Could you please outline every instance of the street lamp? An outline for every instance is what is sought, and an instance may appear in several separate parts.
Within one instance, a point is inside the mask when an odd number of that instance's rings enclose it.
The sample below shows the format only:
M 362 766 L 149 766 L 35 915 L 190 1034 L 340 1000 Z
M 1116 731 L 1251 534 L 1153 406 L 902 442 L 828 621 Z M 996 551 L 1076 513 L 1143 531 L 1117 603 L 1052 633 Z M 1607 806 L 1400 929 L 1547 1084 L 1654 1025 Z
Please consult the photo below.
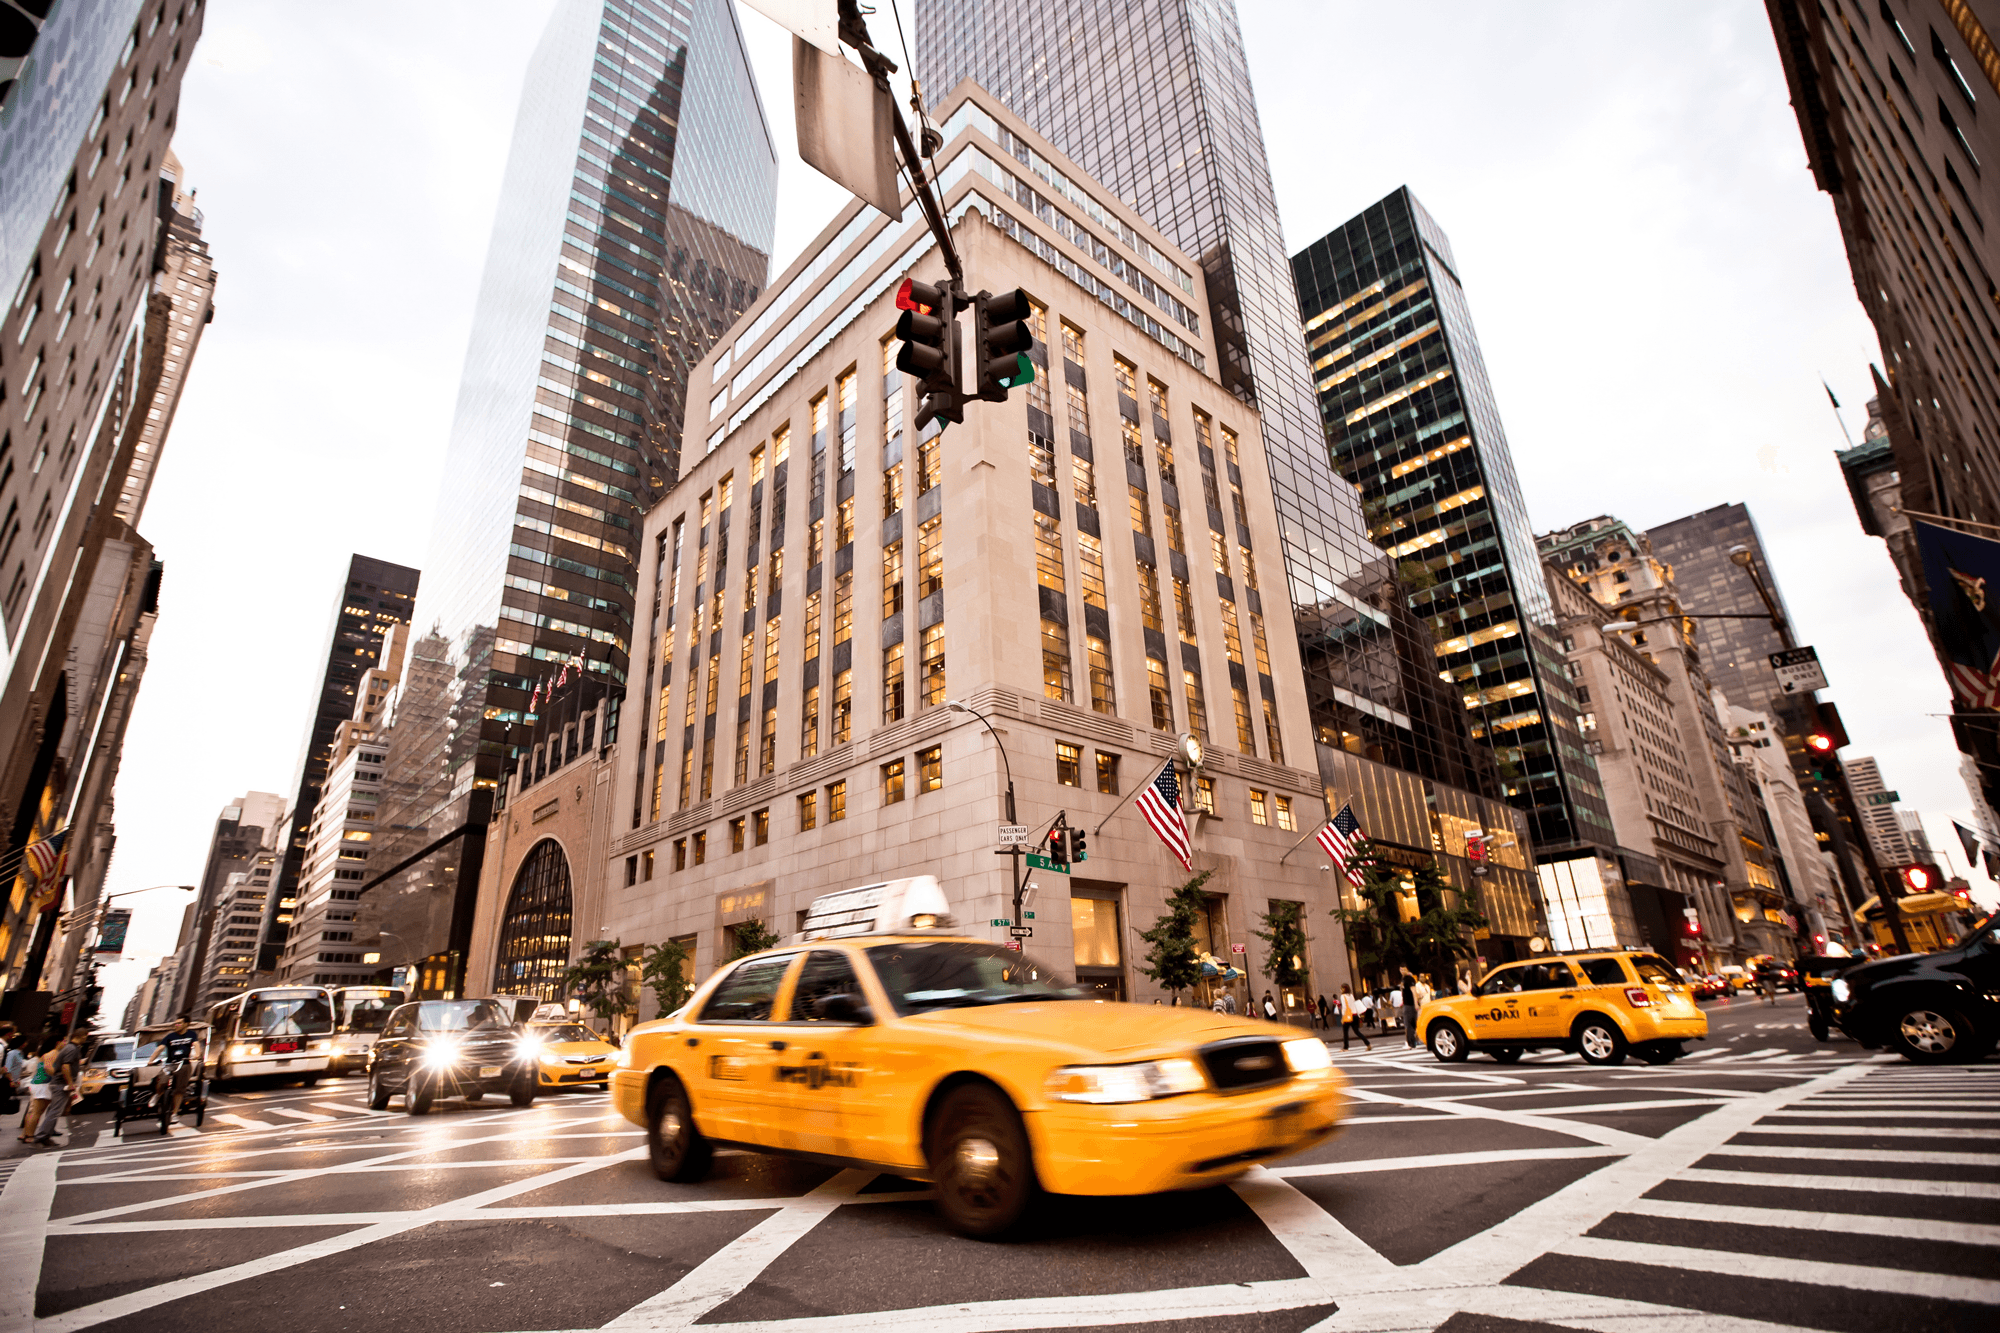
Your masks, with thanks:
M 1005 805 L 1005 820 L 1010 829 L 1018 828 L 1014 786 L 1011 774 L 1011 764 L 1000 736 L 986 716 L 963 701 L 948 699 L 945 704 L 948 710 L 973 716 L 981 722 L 993 739 L 1001 755 L 1006 776 Z M 1012 921 L 1016 928 L 1023 926 L 1024 877 L 1021 864 L 1023 849 L 1019 842 L 1009 842 L 1004 854 L 1010 856 L 1010 880 L 1012 887 Z

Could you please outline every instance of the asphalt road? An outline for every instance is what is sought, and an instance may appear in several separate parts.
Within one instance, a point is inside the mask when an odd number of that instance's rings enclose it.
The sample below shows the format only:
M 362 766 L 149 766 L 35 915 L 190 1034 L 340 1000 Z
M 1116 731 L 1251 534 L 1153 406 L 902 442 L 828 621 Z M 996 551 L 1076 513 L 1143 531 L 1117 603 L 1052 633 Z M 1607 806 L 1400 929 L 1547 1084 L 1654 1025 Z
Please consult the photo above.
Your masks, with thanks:
M 502 1330 L 727 1326 L 731 1333 L 829 1333 L 854 1329 L 1000 1333 L 1018 1329 L 1381 1330 L 1524 1333 L 1540 1330 L 1992 1330 L 2000 1315 L 2000 1062 L 1924 1069 L 1807 1035 L 1798 996 L 1772 1007 L 1741 999 L 1711 1004 L 1712 1038 L 1674 1066 L 1600 1069 L 1548 1052 L 1505 1067 L 1483 1057 L 1444 1067 L 1392 1034 L 1336 1057 L 1352 1081 L 1353 1118 L 1328 1145 L 1217 1190 L 1119 1201 L 1051 1199 L 1028 1239 L 985 1245 L 948 1234 L 922 1188 L 907 1181 L 744 1154 L 719 1156 L 713 1178 L 694 1187 L 659 1183 L 645 1165 L 642 1138 L 594 1092 L 545 1097 L 530 1108 L 450 1102 L 423 1119 L 367 1111 L 359 1078 L 228 1093 L 204 1127 L 162 1139 L 151 1125 L 113 1142 L 105 1115 L 81 1115 L 67 1148 L 0 1162 L 0 1329 L 67 1330 L 497 1333 Z

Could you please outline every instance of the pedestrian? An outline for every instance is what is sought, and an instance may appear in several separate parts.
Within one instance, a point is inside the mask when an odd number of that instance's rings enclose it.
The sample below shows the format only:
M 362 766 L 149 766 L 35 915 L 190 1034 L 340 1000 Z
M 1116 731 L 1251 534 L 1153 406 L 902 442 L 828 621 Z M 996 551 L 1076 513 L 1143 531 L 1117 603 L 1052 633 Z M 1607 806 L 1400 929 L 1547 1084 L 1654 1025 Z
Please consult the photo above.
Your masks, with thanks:
M 17 1103 L 27 1096 L 28 1060 L 24 1049 L 26 1040 L 8 1024 L 3 1060 L 6 1095 L 6 1105 L 0 1108 L 0 1113 L 11 1114 L 22 1109 Z
M 1365 988 L 1354 996 L 1353 1004 L 1357 1034 L 1365 1033 L 1366 1027 L 1374 1017 L 1374 1000 L 1372 994 Z
M 1389 989 L 1388 996 L 1388 1007 L 1384 1012 L 1384 1029 L 1401 1028 L 1403 1019 L 1402 1005 L 1403 1001 L 1401 987 Z
M 1406 1041 L 1406 1046 L 1414 1047 L 1415 1043 L 1417 1006 L 1415 977 L 1408 969 L 1404 969 L 1398 998 Z
M 170 1125 L 178 1116 L 189 1086 L 197 1035 L 190 1031 L 187 1016 L 181 1015 L 176 1018 L 173 1029 L 161 1041 L 161 1067 L 154 1084 L 156 1099 L 168 1101 L 168 1120 Z
M 1240 1014 L 1233 990 L 1224 991 L 1223 999 L 1226 1013 L 1233 1016 Z
M 1260 1006 L 1263 1016 L 1267 1022 L 1276 1022 L 1278 1017 L 1278 1010 L 1271 993 L 1267 990 L 1262 999 Z
M 1320 1027 L 1324 1030 L 1330 1030 L 1330 1012 L 1327 997 L 1322 993 L 1317 996 L 1317 1009 Z
M 1213 1011 L 1219 1014 L 1226 1013 L 1226 1008 L 1223 994 L 1219 992 L 1215 997 L 1211 1006 Z
M 47 1114 L 54 1092 L 53 1053 L 59 1043 L 54 1037 L 47 1037 L 35 1044 L 35 1053 L 29 1064 L 29 1086 L 30 1100 L 19 1137 L 22 1142 L 32 1142 L 41 1119 Z
M 55 1147 L 54 1136 L 60 1131 L 61 1119 L 67 1112 L 76 1094 L 82 1056 L 79 1046 L 72 1036 L 53 1041 L 52 1075 L 50 1100 L 40 1119 L 34 1141 L 37 1146 Z
M 1363 1041 L 1365 1050 L 1372 1050 L 1372 1044 L 1360 1025 L 1363 1012 L 1359 1007 L 1349 984 L 1343 983 L 1337 1000 L 1338 1012 L 1341 1023 L 1343 1051 L 1350 1049 L 1351 1037 L 1357 1037 Z

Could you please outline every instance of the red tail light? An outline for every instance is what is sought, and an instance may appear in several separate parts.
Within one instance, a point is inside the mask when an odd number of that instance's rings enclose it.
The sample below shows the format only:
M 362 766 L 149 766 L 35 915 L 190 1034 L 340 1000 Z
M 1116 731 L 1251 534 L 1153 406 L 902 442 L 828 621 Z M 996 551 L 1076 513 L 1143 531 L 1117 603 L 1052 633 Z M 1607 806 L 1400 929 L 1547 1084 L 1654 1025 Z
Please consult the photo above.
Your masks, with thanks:
M 1649 1007 L 1653 1001 L 1647 991 L 1642 988 L 1633 987 L 1625 989 L 1625 995 L 1629 1003 L 1635 1007 Z

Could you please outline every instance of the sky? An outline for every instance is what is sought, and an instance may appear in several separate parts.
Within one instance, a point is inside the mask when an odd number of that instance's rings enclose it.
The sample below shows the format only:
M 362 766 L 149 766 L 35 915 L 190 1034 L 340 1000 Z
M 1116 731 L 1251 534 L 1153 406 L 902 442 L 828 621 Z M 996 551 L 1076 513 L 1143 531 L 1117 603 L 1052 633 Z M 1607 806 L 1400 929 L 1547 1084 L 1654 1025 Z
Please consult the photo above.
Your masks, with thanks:
M 1498 6 L 1475 0 L 1238 0 L 1288 247 L 1298 250 L 1407 183 L 1450 235 L 1536 531 L 1609 512 L 1641 528 L 1732 501 L 1750 506 L 1801 640 L 1817 645 L 1856 755 L 1870 754 L 1957 865 L 1949 819 L 1970 817 L 1946 725 L 1947 690 L 1880 541 L 1863 535 L 1831 451 L 1844 443 L 1823 379 L 1858 439 L 1878 346 L 1854 293 L 1830 202 L 1813 187 L 1762 7 L 1731 0 L 1546 0 Z M 210 0 L 173 145 L 199 201 L 219 278 L 216 300 L 141 526 L 166 564 L 161 613 L 123 757 L 110 892 L 197 881 L 218 811 L 244 791 L 292 792 L 348 555 L 423 564 L 478 279 L 528 56 L 556 0 L 465 0 L 309 6 L 278 0 Z M 748 9 L 741 18 L 782 162 L 774 276 L 821 230 L 846 196 L 795 158 L 788 36 Z M 105 975 L 110 1014 L 174 939 L 187 895 L 164 890 L 137 897 L 127 961 Z M 887 3 L 872 24 L 877 43 L 902 63 Z

